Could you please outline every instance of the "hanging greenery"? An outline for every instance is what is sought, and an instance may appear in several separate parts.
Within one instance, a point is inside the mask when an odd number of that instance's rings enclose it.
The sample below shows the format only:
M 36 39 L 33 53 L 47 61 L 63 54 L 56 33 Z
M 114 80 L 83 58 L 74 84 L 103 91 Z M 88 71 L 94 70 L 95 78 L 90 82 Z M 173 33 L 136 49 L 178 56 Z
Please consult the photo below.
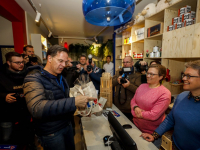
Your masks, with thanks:
M 94 45 L 88 45 L 78 44 L 80 43 L 76 44 L 70 44 L 69 47 L 69 51 L 71 54 L 72 55 L 76 55 L 78 57 L 83 53 L 87 54 L 85 55 L 91 54 L 97 57 L 101 60 L 106 60 L 106 56 L 109 55 L 111 55 L 112 58 L 113 52 L 113 41 L 111 40 L 109 40 L 105 43 L 101 44 L 101 46 L 97 47 L 99 46 L 95 47 Z

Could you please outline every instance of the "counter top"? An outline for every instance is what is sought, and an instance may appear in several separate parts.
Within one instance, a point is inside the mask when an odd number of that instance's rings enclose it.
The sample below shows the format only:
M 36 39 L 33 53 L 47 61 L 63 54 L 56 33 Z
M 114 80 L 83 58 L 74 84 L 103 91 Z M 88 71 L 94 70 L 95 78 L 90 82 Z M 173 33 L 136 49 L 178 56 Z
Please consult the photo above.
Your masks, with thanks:
M 85 137 L 85 142 L 87 149 L 88 150 L 108 150 L 108 147 L 105 147 L 103 141 L 103 137 L 107 135 L 112 135 L 112 133 L 110 129 L 108 121 L 101 115 L 102 116 L 97 116 L 93 115 L 90 117 L 82 117 L 81 119 L 83 131 L 84 139 Z M 115 118 L 118 120 L 121 125 L 128 124 L 132 125 L 133 128 L 131 129 L 126 129 L 127 133 L 131 136 L 134 141 L 136 142 L 138 150 L 158 150 L 155 145 L 151 143 L 146 141 L 142 138 L 139 136 L 143 133 L 125 116 L 114 104 L 112 108 L 115 111 L 120 114 L 120 116 Z

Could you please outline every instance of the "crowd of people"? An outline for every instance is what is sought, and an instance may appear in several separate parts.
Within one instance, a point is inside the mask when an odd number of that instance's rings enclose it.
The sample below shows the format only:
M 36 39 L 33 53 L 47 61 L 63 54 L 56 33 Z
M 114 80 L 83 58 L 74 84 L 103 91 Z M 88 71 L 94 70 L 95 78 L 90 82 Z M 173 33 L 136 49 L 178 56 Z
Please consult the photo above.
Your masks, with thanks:
M 96 66 L 93 61 L 91 63 L 85 55 L 81 55 L 78 62 L 73 61 L 68 56 L 68 50 L 62 46 L 56 45 L 49 48 L 46 57 L 47 62 L 44 67 L 40 58 L 34 54 L 34 48 L 30 45 L 26 45 L 23 50 L 23 55 L 16 52 L 10 52 L 6 54 L 6 62 L 0 69 L 0 144 L 11 144 L 18 145 L 19 150 L 27 147 L 34 149 L 34 138 L 36 135 L 44 150 L 63 150 L 67 149 L 74 150 L 75 148 L 74 142 L 73 117 L 76 107 L 85 107 L 88 101 L 95 100 L 95 98 L 85 96 L 69 97 L 69 89 L 74 86 L 74 81 L 78 78 L 83 81 L 92 81 L 97 91 L 100 92 L 100 78 L 103 72 L 109 72 L 112 77 L 113 85 L 116 89 L 114 95 L 113 102 L 124 115 L 131 120 L 142 133 L 141 137 L 150 142 L 159 148 L 161 144 L 161 136 L 170 129 L 174 129 L 172 138 L 173 144 L 173 149 L 187 150 L 189 149 L 196 150 L 200 150 L 200 129 L 198 128 L 200 112 L 200 61 L 189 62 L 185 64 L 186 69 L 182 77 L 184 83 L 183 88 L 185 91 L 178 96 L 170 113 L 166 117 L 165 113 L 171 101 L 171 93 L 167 88 L 162 85 L 166 76 L 166 68 L 156 61 L 152 61 L 148 67 L 146 61 L 139 61 L 134 64 L 132 57 L 126 56 L 123 60 L 123 68 L 118 70 L 114 76 L 114 66 L 111 60 L 111 56 L 106 56 L 106 62 L 102 69 Z M 129 68 L 128 72 L 124 71 L 124 68 Z

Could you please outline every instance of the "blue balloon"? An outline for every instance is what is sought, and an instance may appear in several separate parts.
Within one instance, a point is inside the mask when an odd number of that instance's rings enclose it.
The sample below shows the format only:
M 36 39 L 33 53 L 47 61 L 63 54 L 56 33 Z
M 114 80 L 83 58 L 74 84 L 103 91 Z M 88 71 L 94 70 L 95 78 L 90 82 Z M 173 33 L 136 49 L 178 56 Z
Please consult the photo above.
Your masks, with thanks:
M 131 19 L 135 9 L 135 0 L 83 0 L 82 7 L 84 16 L 85 16 L 86 21 L 92 24 L 99 26 L 115 26 L 123 24 L 127 22 Z

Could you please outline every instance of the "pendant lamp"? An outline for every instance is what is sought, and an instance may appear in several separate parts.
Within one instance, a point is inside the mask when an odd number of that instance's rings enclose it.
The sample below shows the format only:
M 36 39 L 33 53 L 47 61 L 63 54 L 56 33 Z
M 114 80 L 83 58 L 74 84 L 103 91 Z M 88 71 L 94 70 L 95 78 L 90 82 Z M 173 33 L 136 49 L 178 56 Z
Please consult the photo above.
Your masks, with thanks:
M 83 0 L 82 7 L 84 16 L 85 16 L 86 21 L 94 25 L 101 26 L 115 26 L 123 24 L 127 22 L 131 19 L 135 9 L 135 0 Z

